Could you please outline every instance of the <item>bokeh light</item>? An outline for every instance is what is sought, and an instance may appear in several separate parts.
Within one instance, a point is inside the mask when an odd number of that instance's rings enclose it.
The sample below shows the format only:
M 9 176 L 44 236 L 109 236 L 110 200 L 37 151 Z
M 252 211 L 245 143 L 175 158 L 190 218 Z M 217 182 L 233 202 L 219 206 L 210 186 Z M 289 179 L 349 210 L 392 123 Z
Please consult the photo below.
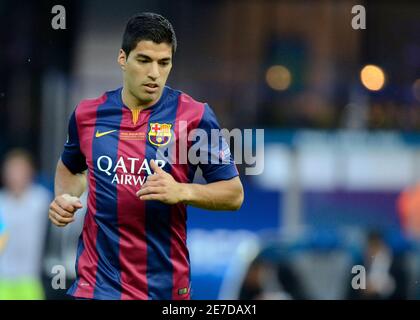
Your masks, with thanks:
M 288 89 L 291 83 L 292 78 L 291 75 L 290 71 L 285 66 L 279 65 L 274 65 L 269 68 L 266 73 L 266 79 L 268 86 L 275 90 L 283 91 Z
M 368 89 L 372 91 L 378 91 L 382 89 L 385 83 L 385 74 L 383 70 L 379 67 L 374 65 L 367 65 L 361 70 L 360 77 L 363 85 Z

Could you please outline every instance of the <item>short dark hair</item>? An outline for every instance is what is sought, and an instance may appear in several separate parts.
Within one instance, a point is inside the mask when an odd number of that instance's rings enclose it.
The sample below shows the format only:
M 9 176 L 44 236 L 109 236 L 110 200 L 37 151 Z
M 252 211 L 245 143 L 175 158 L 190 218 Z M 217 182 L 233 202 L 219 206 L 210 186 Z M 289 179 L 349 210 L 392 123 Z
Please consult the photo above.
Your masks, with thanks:
M 121 49 L 126 53 L 127 57 L 131 51 L 136 47 L 138 42 L 142 40 L 149 40 L 159 44 L 164 42 L 170 44 L 172 47 L 172 54 L 176 52 L 177 42 L 175 32 L 171 24 L 167 19 L 160 15 L 155 13 L 146 12 L 144 13 L 137 14 L 129 19 L 124 32 Z

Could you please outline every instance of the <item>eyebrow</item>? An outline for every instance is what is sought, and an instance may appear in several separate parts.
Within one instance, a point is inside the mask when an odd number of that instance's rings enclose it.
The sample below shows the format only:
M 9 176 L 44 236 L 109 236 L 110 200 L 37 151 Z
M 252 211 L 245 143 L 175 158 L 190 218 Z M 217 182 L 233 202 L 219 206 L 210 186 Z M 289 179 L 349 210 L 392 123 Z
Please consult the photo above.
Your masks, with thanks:
M 136 58 L 142 58 L 148 60 L 154 60 L 149 56 L 144 54 L 138 53 L 137 55 L 136 53 Z M 166 57 L 166 58 L 159 59 L 158 61 L 170 61 L 171 59 L 170 57 Z

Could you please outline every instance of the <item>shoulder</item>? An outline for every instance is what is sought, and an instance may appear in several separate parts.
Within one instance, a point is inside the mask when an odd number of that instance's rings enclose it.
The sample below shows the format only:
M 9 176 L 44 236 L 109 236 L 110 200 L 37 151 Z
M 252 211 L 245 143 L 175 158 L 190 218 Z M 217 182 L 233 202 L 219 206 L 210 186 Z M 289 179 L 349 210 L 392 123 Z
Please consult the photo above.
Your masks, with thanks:
M 119 89 L 112 91 L 108 91 L 104 93 L 100 96 L 95 98 L 84 99 L 79 102 L 74 110 L 72 114 L 71 121 L 78 124 L 85 123 L 92 121 L 92 119 L 96 119 L 96 113 L 99 106 L 102 105 L 115 96 L 115 92 Z
M 94 108 L 100 105 L 105 102 L 112 91 L 108 92 L 103 93 L 101 96 L 100 96 L 96 98 L 84 99 L 80 101 L 77 105 L 75 109 L 75 112 L 81 112 L 86 111 L 90 109 Z
M 184 115 L 190 119 L 200 119 L 210 112 L 211 114 L 212 112 L 211 108 L 207 102 L 200 101 L 194 98 L 188 94 L 180 90 L 175 90 L 168 87 L 169 91 L 169 95 L 176 96 L 178 101 L 178 113 Z
M 172 90 L 178 93 L 179 99 L 180 104 L 183 104 L 188 106 L 189 107 L 195 108 L 204 109 L 207 104 L 206 102 L 199 101 L 195 99 L 188 94 L 182 91 L 178 90 Z

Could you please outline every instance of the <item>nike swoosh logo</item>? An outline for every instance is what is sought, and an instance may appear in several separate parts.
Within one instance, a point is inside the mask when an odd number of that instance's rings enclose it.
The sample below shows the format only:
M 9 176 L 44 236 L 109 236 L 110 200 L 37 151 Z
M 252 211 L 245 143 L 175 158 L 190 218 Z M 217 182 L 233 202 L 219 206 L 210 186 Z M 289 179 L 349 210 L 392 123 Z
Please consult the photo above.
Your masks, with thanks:
M 95 137 L 98 138 L 114 132 L 118 130 L 111 130 L 109 131 L 102 132 L 96 131 Z

